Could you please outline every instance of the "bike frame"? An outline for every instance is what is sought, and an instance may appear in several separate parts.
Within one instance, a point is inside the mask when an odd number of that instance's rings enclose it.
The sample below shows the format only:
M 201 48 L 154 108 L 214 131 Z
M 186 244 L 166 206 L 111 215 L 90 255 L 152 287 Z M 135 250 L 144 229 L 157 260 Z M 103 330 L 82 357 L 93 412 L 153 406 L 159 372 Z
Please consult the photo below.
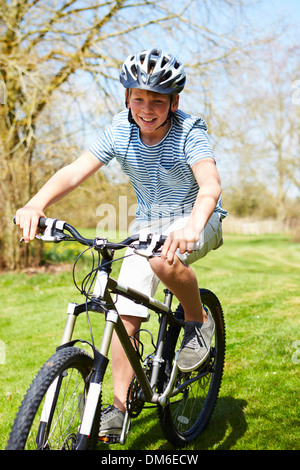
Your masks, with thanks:
M 173 295 L 170 291 L 166 289 L 164 303 L 122 284 L 110 277 L 111 267 L 113 260 L 113 253 L 105 249 L 102 253 L 102 261 L 97 276 L 92 299 L 85 303 L 80 304 L 70 303 L 67 310 L 67 317 L 60 348 L 71 346 L 78 342 L 88 342 L 80 340 L 72 340 L 77 317 L 82 313 L 88 311 L 93 311 L 105 314 L 105 325 L 100 346 L 98 350 L 92 346 L 94 354 L 94 364 L 81 425 L 77 438 L 76 449 L 86 448 L 86 443 L 91 431 L 101 391 L 103 378 L 108 362 L 108 354 L 114 329 L 115 330 L 142 390 L 140 398 L 144 401 L 165 406 L 173 389 L 177 373 L 177 360 L 175 359 L 169 383 L 163 394 L 159 394 L 155 392 L 162 356 L 164 342 L 167 326 L 171 318 L 176 321 L 171 313 L 171 306 Z M 126 297 L 162 315 L 157 338 L 155 355 L 152 359 L 151 375 L 149 380 L 144 370 L 139 357 L 130 339 L 120 316 L 115 307 L 111 294 L 118 294 Z M 43 410 L 40 428 L 46 429 L 51 417 L 51 413 L 60 382 L 56 380 L 49 389 L 47 393 Z M 126 412 L 123 429 L 120 440 L 121 444 L 125 442 L 130 424 L 130 415 Z M 43 435 L 44 431 L 38 434 Z
M 75 228 L 65 222 L 54 219 L 40 218 L 39 225 L 43 235 L 36 235 L 43 240 L 57 243 L 63 241 L 76 241 L 101 254 L 101 263 L 93 266 L 90 272 L 84 279 L 80 289 L 74 279 L 75 285 L 86 298 L 83 304 L 69 303 L 67 311 L 67 317 L 59 349 L 66 348 L 63 354 L 55 354 L 53 371 L 42 368 L 39 374 L 44 379 L 45 371 L 47 381 L 43 388 L 43 394 L 47 388 L 36 440 L 37 448 L 48 448 L 48 437 L 51 445 L 51 427 L 64 377 L 69 375 L 67 371 L 74 363 L 74 368 L 81 372 L 85 380 L 83 384 L 83 393 L 78 394 L 78 406 L 73 408 L 75 414 L 79 412 L 81 421 L 62 443 L 62 449 L 71 444 L 73 449 L 84 449 L 95 446 L 98 435 L 102 384 L 108 363 L 108 355 L 113 333 L 116 333 L 135 374 L 128 391 L 130 397 L 120 438 L 116 436 L 105 436 L 101 441 L 110 443 L 117 442 L 124 444 L 129 432 L 130 419 L 138 414 L 145 402 L 157 405 L 161 418 L 161 425 L 168 440 L 175 445 L 189 442 L 199 435 L 207 424 L 212 414 L 219 390 L 223 371 L 225 347 L 225 329 L 221 305 L 213 293 L 205 289 L 200 290 L 205 296 L 205 302 L 218 324 L 218 333 L 208 361 L 192 373 L 178 373 L 177 361 L 178 357 L 177 344 L 179 331 L 184 325 L 182 308 L 176 309 L 175 314 L 171 307 L 173 294 L 166 289 L 164 303 L 120 283 L 110 277 L 114 251 L 130 246 L 136 254 L 149 258 L 158 255 L 166 237 L 149 234 L 134 235 L 119 243 L 113 243 L 104 238 L 87 239 L 81 236 Z M 152 342 L 155 352 L 142 359 L 135 342 L 128 334 L 111 295 L 121 295 L 159 314 L 159 325 L 156 344 Z M 208 383 L 209 387 L 207 396 L 196 420 L 192 419 L 191 427 L 182 433 L 174 423 L 169 406 L 171 397 L 176 397 L 175 404 L 182 401 L 176 396 L 189 388 L 191 384 L 216 371 L 216 375 Z M 77 318 L 81 313 L 93 311 L 103 314 L 106 319 L 99 349 L 95 347 L 91 330 L 91 341 L 80 339 L 72 339 Z M 12 431 L 11 448 L 18 446 L 17 441 L 27 439 L 27 434 L 20 434 L 19 429 L 27 431 L 31 418 L 24 420 L 24 413 L 35 398 L 35 406 L 39 406 L 42 398 L 38 390 L 32 388 L 33 395 L 28 392 L 24 400 L 24 411 L 20 409 Z M 93 359 L 77 348 L 73 349 L 74 344 L 79 343 L 90 345 L 93 352 Z M 64 398 L 60 403 L 59 416 L 64 416 Z M 168 365 L 161 378 L 159 371 L 164 361 Z M 184 393 L 182 398 L 185 406 L 187 397 Z M 91 296 L 93 282 L 95 290 Z M 45 365 L 52 367 L 51 361 Z M 35 388 L 40 383 L 34 381 Z M 195 401 L 199 395 L 196 390 Z M 68 423 L 65 430 L 69 432 Z M 201 389 L 205 385 L 200 383 Z M 172 432 L 169 440 L 170 428 Z

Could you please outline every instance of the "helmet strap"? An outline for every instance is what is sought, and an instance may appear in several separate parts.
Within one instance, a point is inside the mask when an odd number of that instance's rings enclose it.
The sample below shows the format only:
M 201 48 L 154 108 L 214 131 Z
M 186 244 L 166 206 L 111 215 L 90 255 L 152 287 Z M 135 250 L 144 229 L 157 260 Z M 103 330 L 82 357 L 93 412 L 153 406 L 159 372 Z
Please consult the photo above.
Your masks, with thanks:
M 158 130 L 160 128 L 165 126 L 172 117 L 173 116 L 173 112 L 171 111 L 172 103 L 172 99 L 171 97 L 171 101 L 168 114 L 167 119 L 159 126 L 154 130 Z
M 128 120 L 131 124 L 135 124 L 138 128 L 139 127 L 138 125 L 133 118 L 132 115 L 131 109 L 129 109 L 128 112 Z

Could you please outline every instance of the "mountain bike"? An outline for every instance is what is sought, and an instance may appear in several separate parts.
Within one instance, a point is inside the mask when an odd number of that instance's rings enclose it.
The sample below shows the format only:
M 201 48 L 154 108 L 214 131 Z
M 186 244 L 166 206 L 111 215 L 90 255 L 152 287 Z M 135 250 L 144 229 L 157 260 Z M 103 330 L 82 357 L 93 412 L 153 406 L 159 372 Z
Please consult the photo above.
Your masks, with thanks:
M 217 297 L 209 290 L 200 289 L 202 303 L 215 320 L 215 331 L 208 359 L 194 372 L 183 373 L 178 369 L 177 358 L 184 328 L 184 312 L 180 303 L 172 307 L 176 299 L 169 290 L 165 289 L 163 302 L 119 283 L 111 275 L 115 252 L 131 246 L 133 256 L 143 256 L 147 258 L 158 256 L 166 237 L 153 234 L 131 236 L 119 243 L 111 242 L 106 238 L 97 237 L 93 239 L 84 238 L 74 227 L 63 221 L 41 217 L 39 224 L 40 232 L 37 237 L 46 242 L 76 241 L 86 247 L 74 262 L 73 274 L 81 254 L 88 251 L 92 253 L 92 264 L 79 287 L 74 273 L 74 283 L 85 297 L 84 303 L 68 303 L 67 316 L 61 342 L 56 351 L 44 364 L 34 379 L 24 398 L 12 427 L 6 449 L 73 450 L 95 449 L 105 443 L 110 444 L 116 443 L 125 444 L 132 426 L 131 422 L 148 406 L 157 408 L 160 426 L 165 437 L 176 448 L 183 447 L 200 435 L 208 424 L 214 410 L 222 380 L 225 352 L 225 323 L 221 305 Z M 102 397 L 106 384 L 105 378 L 108 371 L 109 352 L 113 331 L 117 334 L 135 373 L 127 394 L 127 408 L 121 435 L 110 435 L 98 438 L 102 410 Z M 143 357 L 143 344 L 137 331 L 133 337 L 129 337 L 115 306 L 115 296 L 123 296 L 145 306 L 158 316 L 158 330 L 155 342 L 150 331 L 153 352 Z M 91 338 L 72 339 L 76 321 L 80 314 L 87 314 Z M 99 349 L 95 347 L 93 332 L 89 319 L 91 314 L 100 315 L 105 320 Z

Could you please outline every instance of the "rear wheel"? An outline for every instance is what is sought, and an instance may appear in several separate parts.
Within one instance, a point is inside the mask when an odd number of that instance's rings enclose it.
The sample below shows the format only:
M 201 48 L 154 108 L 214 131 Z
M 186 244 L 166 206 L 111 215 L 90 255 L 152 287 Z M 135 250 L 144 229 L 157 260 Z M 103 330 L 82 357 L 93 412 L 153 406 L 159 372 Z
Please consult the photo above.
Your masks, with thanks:
M 204 306 L 209 311 L 215 322 L 215 333 L 211 345 L 210 355 L 206 362 L 193 372 L 186 373 L 178 372 L 175 388 L 180 389 L 179 393 L 172 397 L 166 406 L 158 408 L 160 424 L 163 432 L 167 440 L 177 448 L 185 445 L 199 436 L 207 426 L 214 411 L 222 379 L 225 356 L 225 326 L 223 312 L 219 301 L 213 293 L 204 289 L 200 289 L 201 298 Z M 166 339 L 163 356 L 164 362 L 161 370 L 158 391 L 162 393 L 167 383 L 172 369 L 175 353 L 180 347 L 183 336 L 184 327 L 177 325 L 169 326 Z M 184 312 L 180 304 L 175 315 L 178 319 L 184 319 Z
M 76 438 L 81 421 L 89 384 L 88 378 L 93 366 L 93 360 L 89 354 L 79 348 L 71 347 L 66 347 L 55 353 L 44 365 L 33 381 L 22 403 L 12 428 L 7 446 L 8 450 L 38 449 L 55 450 L 70 450 L 75 448 Z M 96 420 L 88 443 L 90 447 L 94 447 L 97 441 L 99 422 L 97 427 Z M 47 403 L 44 407 L 46 394 L 49 389 Z M 100 402 L 98 407 L 100 411 Z

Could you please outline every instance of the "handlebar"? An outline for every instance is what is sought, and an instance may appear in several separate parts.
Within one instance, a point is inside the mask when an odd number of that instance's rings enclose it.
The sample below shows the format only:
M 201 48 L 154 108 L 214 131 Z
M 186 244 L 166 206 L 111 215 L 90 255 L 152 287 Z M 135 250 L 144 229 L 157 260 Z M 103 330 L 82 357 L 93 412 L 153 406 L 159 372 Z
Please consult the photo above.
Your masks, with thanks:
M 84 237 L 71 225 L 65 221 L 49 218 L 42 217 L 39 219 L 38 228 L 42 230 L 41 234 L 36 235 L 36 237 L 46 242 L 51 242 L 58 243 L 64 241 L 75 241 L 79 243 L 93 248 L 100 251 L 105 249 L 112 250 L 119 250 L 131 246 L 137 254 L 149 258 L 155 254 L 163 244 L 167 237 L 168 236 L 153 234 L 146 232 L 142 232 L 139 234 L 131 236 L 122 241 L 117 243 L 108 241 L 107 238 L 96 237 L 93 239 L 89 239 Z M 66 234 L 65 231 L 69 233 L 70 235 Z

